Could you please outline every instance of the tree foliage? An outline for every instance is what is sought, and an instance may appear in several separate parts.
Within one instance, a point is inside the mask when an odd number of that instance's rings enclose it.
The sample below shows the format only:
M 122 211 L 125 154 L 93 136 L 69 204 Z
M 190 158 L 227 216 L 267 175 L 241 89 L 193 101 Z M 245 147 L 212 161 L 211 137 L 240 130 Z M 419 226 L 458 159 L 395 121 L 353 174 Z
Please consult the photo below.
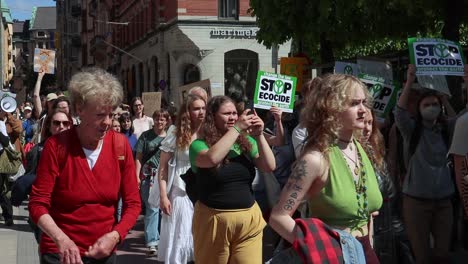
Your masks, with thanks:
M 257 35 L 258 41 L 268 47 L 277 44 L 281 44 L 290 39 L 303 43 L 312 50 L 316 49 L 323 53 L 327 48 L 332 50 L 332 56 L 320 56 L 323 62 L 333 61 L 336 53 L 340 57 L 345 54 L 355 56 L 364 50 L 369 54 L 389 48 L 406 48 L 404 43 L 408 37 L 417 36 L 427 36 L 442 37 L 456 41 L 460 40 L 460 30 L 468 19 L 468 13 L 463 11 L 468 7 L 468 0 L 358 0 L 354 1 L 344 0 L 250 0 L 251 14 L 256 17 L 260 29 Z
M 331 63 L 338 59 L 345 59 L 398 51 L 404 52 L 407 48 L 407 37 L 435 37 L 458 41 L 464 46 L 468 45 L 468 8 L 468 0 L 357 0 L 353 1 L 345 0 L 250 0 L 251 14 L 256 17 L 260 29 L 257 35 L 258 41 L 268 47 L 277 44 L 282 44 L 291 39 L 300 53 L 306 53 L 318 63 Z M 447 78 L 456 109 L 462 105 L 462 99 L 459 78 Z

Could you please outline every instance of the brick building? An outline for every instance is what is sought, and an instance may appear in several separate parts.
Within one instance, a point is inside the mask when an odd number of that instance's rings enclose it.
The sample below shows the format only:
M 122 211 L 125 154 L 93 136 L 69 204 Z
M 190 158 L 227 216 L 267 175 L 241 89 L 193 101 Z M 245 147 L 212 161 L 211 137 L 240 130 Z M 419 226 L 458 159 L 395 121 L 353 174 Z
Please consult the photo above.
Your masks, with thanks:
M 255 39 L 257 28 L 255 19 L 248 12 L 250 0 L 117 0 L 113 1 L 101 0 L 83 0 L 83 29 L 82 36 L 84 48 L 89 50 L 83 56 L 84 65 L 98 65 L 117 74 L 125 87 L 127 100 L 134 96 L 140 96 L 142 92 L 162 90 L 167 99 L 178 104 L 177 88 L 185 84 L 210 78 L 213 95 L 224 94 L 229 90 L 241 90 L 249 98 L 253 93 L 257 70 L 274 71 L 272 64 L 272 50 L 268 50 Z M 278 57 L 286 56 L 290 50 L 290 42 L 278 48 Z M 89 17 L 90 13 L 97 14 Z

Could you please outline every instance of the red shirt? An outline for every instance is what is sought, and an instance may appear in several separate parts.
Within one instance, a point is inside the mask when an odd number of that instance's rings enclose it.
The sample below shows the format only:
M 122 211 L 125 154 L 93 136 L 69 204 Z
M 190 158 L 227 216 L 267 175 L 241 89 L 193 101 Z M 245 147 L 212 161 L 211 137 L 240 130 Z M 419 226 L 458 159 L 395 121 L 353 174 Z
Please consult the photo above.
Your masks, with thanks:
M 49 214 L 58 226 L 78 247 L 81 255 L 103 235 L 114 230 L 118 232 L 122 242 L 128 232 L 134 225 L 141 209 L 139 192 L 135 175 L 135 167 L 131 149 L 126 139 L 122 134 L 108 131 L 103 140 L 102 149 L 92 171 L 89 166 L 77 135 L 75 127 L 58 135 L 49 138 L 45 144 L 37 170 L 37 177 L 32 189 L 29 206 L 30 214 L 35 224 L 42 215 Z M 50 237 L 43 233 L 41 238 L 40 247 L 41 253 L 59 253 L 58 249 Z M 124 140 L 124 165 L 121 173 L 117 155 L 123 155 L 116 152 L 113 145 L 115 140 Z M 120 192 L 123 202 L 123 210 L 121 222 L 116 223 L 115 215 Z M 67 157 L 57 157 L 63 154 Z

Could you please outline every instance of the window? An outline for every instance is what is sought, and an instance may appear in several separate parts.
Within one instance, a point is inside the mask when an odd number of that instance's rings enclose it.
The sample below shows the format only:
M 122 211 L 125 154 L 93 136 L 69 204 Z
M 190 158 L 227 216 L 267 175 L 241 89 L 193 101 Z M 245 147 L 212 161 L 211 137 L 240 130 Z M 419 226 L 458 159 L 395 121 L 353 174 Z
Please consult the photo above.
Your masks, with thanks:
M 239 0 L 219 0 L 219 17 L 221 18 L 238 19 Z
M 43 31 L 38 31 L 37 33 L 37 37 L 45 37 L 45 32 Z

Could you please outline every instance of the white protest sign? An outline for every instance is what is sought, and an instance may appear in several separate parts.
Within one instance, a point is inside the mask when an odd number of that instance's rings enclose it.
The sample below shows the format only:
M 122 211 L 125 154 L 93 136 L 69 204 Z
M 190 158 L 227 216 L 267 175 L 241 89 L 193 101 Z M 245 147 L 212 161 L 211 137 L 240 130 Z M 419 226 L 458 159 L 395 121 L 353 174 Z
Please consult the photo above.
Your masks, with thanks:
M 442 39 L 422 38 L 409 38 L 408 42 L 410 57 L 410 62 L 416 66 L 416 75 L 446 75 L 463 76 L 464 66 L 464 58 L 462 49 L 459 43 Z
M 361 74 L 359 77 L 362 82 L 368 87 L 370 94 L 373 98 L 373 103 L 372 107 L 379 121 L 383 122 L 387 115 L 393 108 L 396 102 L 398 91 L 400 87 L 394 84 L 386 84 L 384 79 L 381 77 L 377 77 L 366 74 Z
M 258 71 L 256 86 L 254 97 L 254 108 L 269 109 L 273 106 L 280 108 L 285 112 L 292 113 L 294 106 L 295 94 L 297 79 L 296 77 L 289 76 L 277 74 L 262 71 Z
M 345 62 L 337 61 L 335 63 L 335 73 L 338 73 L 352 75 L 357 77 L 359 74 L 360 73 L 359 70 L 358 64 Z
M 51 50 L 35 48 L 34 53 L 34 63 L 33 61 L 34 68 L 34 72 L 38 72 L 43 71 L 48 74 L 54 74 L 55 62 L 55 51 Z

